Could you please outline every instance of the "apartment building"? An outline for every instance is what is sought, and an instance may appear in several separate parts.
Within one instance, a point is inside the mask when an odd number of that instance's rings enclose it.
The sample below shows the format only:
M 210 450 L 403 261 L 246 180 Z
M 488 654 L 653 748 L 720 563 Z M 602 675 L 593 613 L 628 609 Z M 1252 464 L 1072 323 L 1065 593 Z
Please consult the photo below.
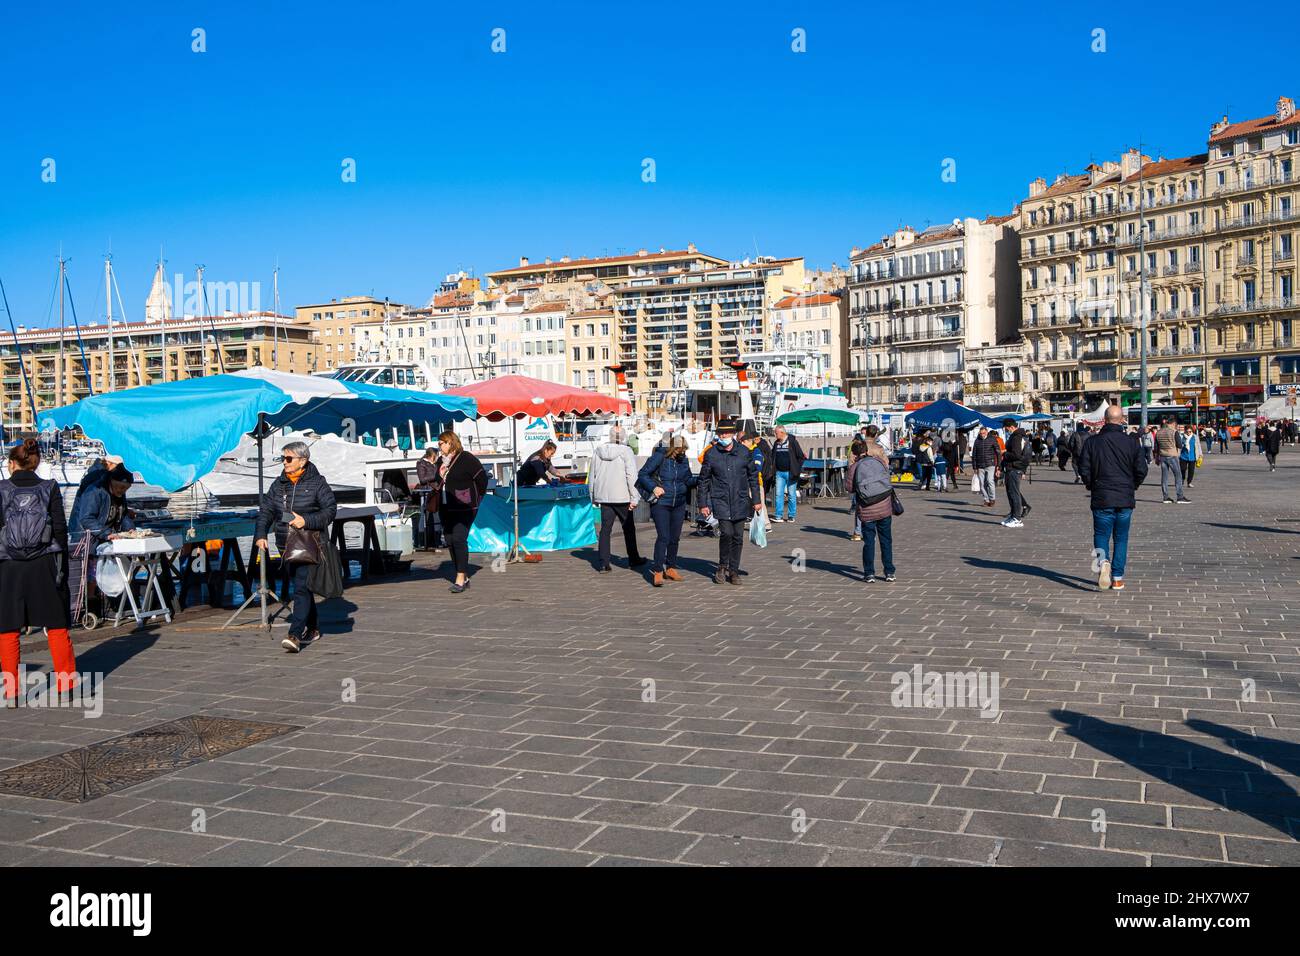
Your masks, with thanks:
M 548 257 L 543 262 L 533 263 L 526 257 L 521 257 L 518 266 L 487 273 L 490 287 L 507 286 L 515 289 L 522 283 L 533 283 L 539 286 L 582 286 L 597 282 L 612 287 L 626 285 L 634 278 L 697 270 L 728 264 L 725 260 L 698 252 L 693 243 L 683 250 L 669 250 L 662 248 L 656 253 L 643 248 L 632 254 L 589 258 L 563 256 L 553 261 Z
M 579 310 L 568 316 L 569 333 L 565 342 L 568 350 L 568 384 L 617 397 L 616 379 L 608 369 L 616 363 L 617 347 L 615 331 L 616 325 L 614 308 L 610 306 Z
M 513 317 L 517 338 L 518 358 L 511 357 L 510 362 L 518 361 L 520 374 L 559 384 L 567 383 L 566 323 L 571 310 L 567 301 L 545 301 L 527 307 L 517 316 Z
M 814 353 L 820 356 L 825 378 L 822 385 L 839 387 L 842 383 L 842 329 L 844 324 L 841 295 L 826 293 L 802 293 L 784 297 L 772 305 L 768 326 L 771 330 L 770 347 L 775 350 L 795 350 Z
M 634 277 L 613 290 L 619 363 L 625 367 L 635 410 L 651 414 L 664 405 L 676 375 L 694 370 L 721 370 L 747 352 L 764 350 L 770 343 L 770 322 L 775 303 L 805 288 L 804 259 L 761 257 L 750 260 Z
M 1294 246 L 1298 229 L 1296 163 L 1300 156 L 1300 123 L 1290 99 L 1282 97 L 1270 116 L 1232 124 L 1226 117 L 1212 125 L 1206 152 L 1176 159 L 1154 158 L 1129 149 L 1118 161 L 1089 165 L 1083 174 L 1033 182 L 1020 208 L 1023 315 L 1030 392 L 1039 411 L 1064 412 L 1114 400 L 1128 405 L 1140 401 L 1141 320 L 1147 311 L 1148 401 L 1228 405 L 1244 410 L 1300 381 L 1300 351 L 1295 350 Z
M 965 383 L 963 391 L 963 404 L 991 417 L 1006 413 L 1020 413 L 1031 407 L 1032 397 L 1027 389 L 1023 374 L 1026 353 L 1024 340 L 1017 334 L 998 344 L 968 348 L 965 352 Z
M 965 379 L 965 354 L 968 349 L 992 346 L 1014 335 L 1020 305 L 1015 216 L 979 218 L 968 217 L 918 232 L 910 227 L 900 229 L 868 248 L 851 251 L 847 297 L 848 303 L 849 367 L 845 377 L 849 401 L 855 405 L 910 405 L 940 399 L 963 400 Z
M 291 317 L 266 311 L 216 317 L 186 317 L 164 322 L 114 322 L 111 331 L 105 322 L 74 327 L 38 329 L 17 328 L 17 335 L 0 344 L 0 400 L 5 428 L 33 429 L 35 417 L 32 406 L 33 398 L 36 411 L 66 405 L 93 394 L 262 366 L 288 372 L 309 373 L 314 352 L 311 327 Z
M 314 343 L 312 371 L 326 371 L 358 358 L 355 348 L 356 340 L 352 330 L 355 325 L 398 315 L 411 309 L 407 306 L 368 296 L 349 296 L 339 299 L 332 299 L 327 303 L 297 306 L 295 310 L 298 321 L 308 323 L 313 333 Z

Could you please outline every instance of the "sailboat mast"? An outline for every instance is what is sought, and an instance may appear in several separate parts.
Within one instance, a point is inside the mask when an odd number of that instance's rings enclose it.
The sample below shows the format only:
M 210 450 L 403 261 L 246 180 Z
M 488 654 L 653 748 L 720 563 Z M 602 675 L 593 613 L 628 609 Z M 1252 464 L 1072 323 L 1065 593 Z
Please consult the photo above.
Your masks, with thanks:
M 64 378 L 65 374 L 64 365 L 65 353 L 64 330 L 64 292 L 66 280 L 66 262 L 60 250 L 59 263 L 59 319 L 60 323 L 59 336 L 59 358 L 56 383 L 57 407 L 62 407 L 64 403 Z
M 108 337 L 108 392 L 114 391 L 116 375 L 112 305 L 111 270 L 111 253 L 105 256 L 105 280 L 106 314 Z
M 272 364 L 274 370 L 278 371 L 278 333 L 280 302 L 279 300 L 278 281 L 279 267 L 278 262 L 273 275 L 274 303 Z

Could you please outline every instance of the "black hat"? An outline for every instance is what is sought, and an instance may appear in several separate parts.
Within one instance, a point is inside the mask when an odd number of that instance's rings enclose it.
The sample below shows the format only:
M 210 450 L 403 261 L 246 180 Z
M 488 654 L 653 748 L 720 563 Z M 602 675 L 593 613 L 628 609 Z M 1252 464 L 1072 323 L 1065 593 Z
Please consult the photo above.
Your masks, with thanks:
M 739 429 L 739 423 L 734 419 L 724 419 L 719 421 L 714 431 L 719 434 L 726 433 L 736 433 Z
M 123 464 L 119 463 L 109 472 L 108 479 L 113 482 L 120 482 L 133 485 L 134 479 L 133 473 L 125 468 Z

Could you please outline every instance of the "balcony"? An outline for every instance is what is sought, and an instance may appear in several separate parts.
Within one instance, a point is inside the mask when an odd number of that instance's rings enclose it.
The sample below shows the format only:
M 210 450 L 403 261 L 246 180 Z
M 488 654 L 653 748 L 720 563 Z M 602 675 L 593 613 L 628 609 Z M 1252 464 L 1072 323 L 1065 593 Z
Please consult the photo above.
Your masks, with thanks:
M 1235 376 L 1226 375 L 1222 376 L 1218 384 L 1230 386 L 1235 385 L 1261 385 L 1261 377 L 1257 375 Z
M 1202 270 L 1202 263 L 1199 261 L 1192 261 L 1187 263 L 1183 267 L 1183 271 L 1188 274 L 1195 273 L 1200 273 Z
M 1113 348 L 1097 349 L 1081 353 L 1080 357 L 1080 361 L 1086 362 L 1099 361 L 1113 361 L 1117 359 L 1119 353 L 1118 348 Z
M 1163 267 L 1163 275 L 1167 277 L 1170 276 L 1177 276 L 1180 272 L 1180 267 L 1176 264 L 1169 264 Z
M 1020 393 L 1023 389 L 1023 382 L 1007 382 L 967 383 L 964 390 L 973 395 Z
M 1252 176 L 1246 179 L 1216 187 L 1211 196 L 1215 197 L 1252 191 L 1270 186 L 1285 185 L 1296 181 L 1295 173 L 1278 170 L 1265 173 L 1259 176 Z

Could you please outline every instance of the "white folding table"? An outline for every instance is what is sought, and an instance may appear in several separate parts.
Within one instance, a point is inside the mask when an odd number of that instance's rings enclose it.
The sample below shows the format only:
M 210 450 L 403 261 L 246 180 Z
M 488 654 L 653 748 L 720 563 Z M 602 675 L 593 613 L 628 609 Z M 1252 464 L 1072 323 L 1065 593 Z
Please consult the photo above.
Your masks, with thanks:
M 108 556 L 113 560 L 122 575 L 125 585 L 114 618 L 114 626 L 118 625 L 129 612 L 139 626 L 156 617 L 163 617 L 169 624 L 172 619 L 170 599 L 164 592 L 158 578 L 163 561 L 168 561 L 184 545 L 180 534 L 160 534 L 141 538 L 118 538 L 101 545 L 98 551 L 99 557 Z M 140 603 L 136 601 L 132 585 L 134 577 L 139 570 L 147 572 Z

